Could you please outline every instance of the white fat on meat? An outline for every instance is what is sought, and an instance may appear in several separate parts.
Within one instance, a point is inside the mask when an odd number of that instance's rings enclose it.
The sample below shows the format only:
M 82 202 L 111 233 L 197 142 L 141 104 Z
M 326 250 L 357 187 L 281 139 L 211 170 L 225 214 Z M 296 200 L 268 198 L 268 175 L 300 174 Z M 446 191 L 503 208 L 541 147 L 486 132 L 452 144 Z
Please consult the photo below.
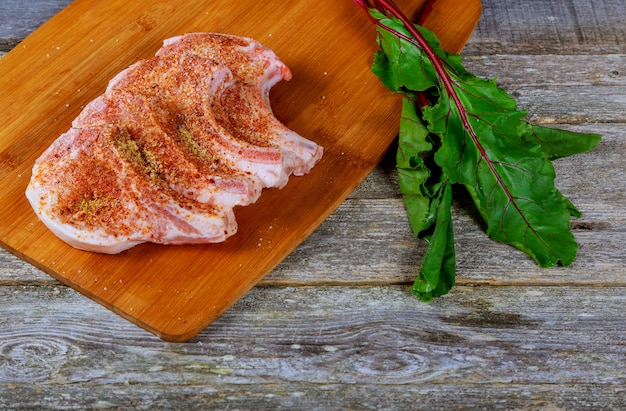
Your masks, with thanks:
M 291 73 L 273 52 L 253 39 L 212 33 L 194 33 L 168 39 L 154 57 L 137 62 L 114 77 L 103 94 L 88 104 L 73 122 L 71 128 L 57 139 L 36 161 L 26 195 L 38 217 L 55 235 L 75 248 L 95 252 L 115 254 L 144 242 L 163 244 L 193 244 L 222 242 L 238 231 L 233 208 L 255 203 L 264 188 L 285 186 L 290 175 L 302 175 L 309 172 L 322 156 L 323 148 L 284 126 L 273 115 L 269 101 L 269 91 L 279 80 L 291 78 Z

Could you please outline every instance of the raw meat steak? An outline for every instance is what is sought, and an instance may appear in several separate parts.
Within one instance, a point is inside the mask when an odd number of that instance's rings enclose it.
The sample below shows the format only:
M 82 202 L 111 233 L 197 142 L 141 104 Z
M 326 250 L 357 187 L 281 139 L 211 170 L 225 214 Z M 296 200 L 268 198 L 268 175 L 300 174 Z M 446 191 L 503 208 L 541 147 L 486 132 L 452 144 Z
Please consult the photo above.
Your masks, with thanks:
M 41 221 L 60 238 L 76 248 L 103 253 L 118 253 L 144 241 L 165 244 L 211 243 L 223 241 L 237 231 L 233 208 L 255 202 L 265 187 L 284 187 L 290 175 L 302 175 L 310 171 L 322 156 L 322 147 L 287 128 L 274 117 L 269 102 L 269 89 L 279 81 L 291 79 L 291 73 L 272 51 L 252 39 L 213 33 L 194 33 L 167 39 L 154 57 L 137 62 L 113 78 L 104 93 L 86 106 L 73 122 L 71 128 L 57 139 L 36 161 L 26 195 Z

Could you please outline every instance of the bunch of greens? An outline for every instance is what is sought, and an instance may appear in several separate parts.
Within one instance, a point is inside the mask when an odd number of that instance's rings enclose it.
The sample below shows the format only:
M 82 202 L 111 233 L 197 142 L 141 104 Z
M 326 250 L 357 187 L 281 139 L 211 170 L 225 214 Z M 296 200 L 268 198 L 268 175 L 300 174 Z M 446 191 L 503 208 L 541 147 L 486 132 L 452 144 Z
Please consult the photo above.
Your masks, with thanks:
M 449 54 L 440 48 L 438 40 L 433 33 L 407 19 L 391 1 L 376 0 L 372 8 L 366 1 L 354 0 L 367 11 L 377 27 L 380 50 L 375 54 L 372 70 L 387 88 L 404 95 L 396 159 L 400 185 L 412 229 L 416 236 L 427 241 L 428 245 L 419 274 L 412 288 L 413 294 L 425 301 L 446 294 L 455 283 L 455 252 L 451 213 L 453 184 L 461 184 L 468 191 L 486 225 L 487 234 L 494 240 L 512 245 L 530 256 L 542 267 L 571 264 L 576 257 L 577 244 L 570 230 L 570 216 L 581 216 L 575 206 L 556 189 L 552 160 L 590 150 L 601 140 L 597 134 L 582 134 L 533 125 L 524 120 L 526 113 L 517 109 L 515 101 L 492 80 L 480 79 L 463 68 L 460 56 Z

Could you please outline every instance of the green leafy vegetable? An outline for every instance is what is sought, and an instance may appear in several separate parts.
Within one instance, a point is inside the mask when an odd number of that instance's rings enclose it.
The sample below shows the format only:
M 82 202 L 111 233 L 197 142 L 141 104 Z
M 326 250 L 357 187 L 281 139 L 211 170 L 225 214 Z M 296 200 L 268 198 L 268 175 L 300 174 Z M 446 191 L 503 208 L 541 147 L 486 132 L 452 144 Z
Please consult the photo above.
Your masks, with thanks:
M 514 246 L 529 255 L 542 267 L 571 264 L 576 257 L 577 244 L 570 230 L 570 216 L 580 216 L 579 210 L 555 188 L 555 171 L 551 160 L 591 150 L 601 140 L 597 134 L 582 134 L 533 125 L 525 121 L 526 112 L 517 109 L 516 102 L 492 80 L 479 78 L 464 69 L 460 56 L 449 54 L 440 48 L 436 36 L 426 29 L 411 22 L 389 1 L 374 1 L 376 8 L 368 8 L 367 2 L 355 0 L 362 7 L 368 9 L 370 17 L 377 26 L 380 50 L 376 53 L 372 69 L 386 87 L 404 96 L 398 145 L 397 164 L 400 185 L 413 233 L 428 242 L 421 270 L 413 286 L 413 293 L 424 301 L 446 294 L 455 283 L 455 258 L 452 222 L 452 184 L 461 184 L 467 189 L 487 226 L 487 233 L 492 239 Z

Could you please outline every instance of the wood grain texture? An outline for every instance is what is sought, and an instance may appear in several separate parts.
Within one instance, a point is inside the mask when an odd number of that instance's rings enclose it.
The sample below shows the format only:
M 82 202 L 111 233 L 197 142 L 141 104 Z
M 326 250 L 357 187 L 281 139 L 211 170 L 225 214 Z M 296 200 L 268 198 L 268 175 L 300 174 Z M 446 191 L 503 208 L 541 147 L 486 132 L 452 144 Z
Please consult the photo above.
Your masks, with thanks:
M 406 288 L 417 272 L 424 245 L 411 238 L 397 188 L 391 153 L 329 218 L 258 286 L 188 344 L 167 344 L 71 290 L 6 251 L 0 250 L 0 359 L 0 409 L 212 409 L 373 409 L 620 410 L 626 393 L 626 326 L 623 317 L 626 294 L 626 182 L 626 112 L 623 108 L 626 67 L 624 24 L 626 13 L 621 0 L 583 1 L 536 0 L 503 2 L 483 1 L 485 14 L 464 52 L 467 67 L 483 76 L 497 76 L 501 85 L 514 91 L 521 107 L 535 120 L 565 128 L 603 134 L 602 142 L 594 152 L 557 162 L 558 186 L 582 209 L 583 217 L 573 221 L 575 234 L 582 247 L 574 265 L 549 271 L 537 268 L 524 255 L 486 240 L 472 211 L 460 196 L 454 208 L 460 262 L 459 284 L 450 295 L 427 306 L 413 299 Z M 541 95 L 544 88 L 551 89 L 549 104 Z M 578 8 L 578 21 L 564 7 Z M 576 30 L 586 33 L 584 42 L 579 41 Z M 32 0 L 42 5 L 51 0 Z
M 186 407 L 220 409 L 330 409 L 334 407 L 364 409 L 448 409 L 467 406 L 511 409 L 550 405 L 559 409 L 580 409 L 590 405 L 618 406 L 624 394 L 626 346 L 619 344 L 626 321 L 620 308 L 626 302 L 625 289 L 599 289 L 592 296 L 579 287 L 457 287 L 450 295 L 431 304 L 416 303 L 403 286 L 368 289 L 346 287 L 256 288 L 189 344 L 175 346 L 158 340 L 107 313 L 97 325 L 90 318 L 102 310 L 96 303 L 77 301 L 72 290 L 27 287 L 17 294 L 3 293 L 1 298 L 12 302 L 1 307 L 0 318 L 4 318 L 0 351 L 5 361 L 0 365 L 0 381 L 11 381 L 0 393 L 0 398 L 13 399 L 3 405 L 24 408 L 35 404 L 47 407 L 46 398 L 54 398 L 55 405 L 83 404 L 92 408 L 153 409 L 182 404 Z M 21 306 L 31 306 L 27 324 L 19 320 Z M 52 324 L 48 307 L 52 304 L 59 307 Z
M 623 54 L 626 41 L 626 27 L 624 23 L 624 5 L 622 0 L 606 0 L 589 2 L 573 0 L 569 1 L 517 0 L 507 1 L 505 6 L 494 0 L 484 2 L 481 22 L 473 36 L 479 40 L 471 43 L 465 53 L 497 54 L 547 55 L 556 54 L 588 55 Z
M 3 0 L 0 4 L 0 55 L 10 50 L 34 30 L 70 3 L 68 0 L 36 0 L 32 1 L 14 0 Z

